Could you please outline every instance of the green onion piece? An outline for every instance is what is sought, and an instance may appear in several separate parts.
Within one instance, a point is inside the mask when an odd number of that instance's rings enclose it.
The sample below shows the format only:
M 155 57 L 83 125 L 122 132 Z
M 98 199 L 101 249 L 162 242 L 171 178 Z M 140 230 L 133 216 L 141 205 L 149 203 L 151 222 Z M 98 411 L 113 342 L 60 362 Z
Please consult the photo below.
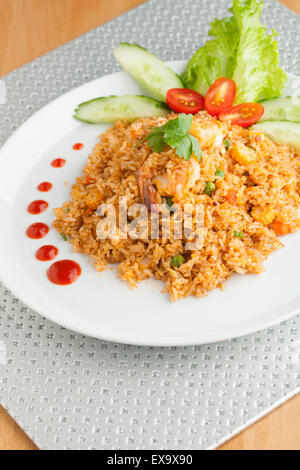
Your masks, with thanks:
M 166 203 L 169 209 L 173 206 L 173 202 L 172 197 L 167 197 L 166 199 Z
M 218 169 L 215 174 L 217 175 L 215 176 L 218 176 L 223 179 L 225 175 L 224 172 Z
M 244 236 L 242 232 L 240 231 L 234 231 L 234 237 L 239 238 L 244 238 Z
M 179 268 L 181 265 L 185 263 L 185 258 L 181 255 L 177 255 L 173 257 L 171 261 L 171 265 L 173 268 L 175 267 Z
M 216 189 L 215 183 L 213 182 L 207 182 L 204 189 L 204 194 L 207 194 L 208 196 L 212 196 L 213 192 L 214 193 Z
M 67 241 L 67 236 L 63 233 L 60 234 L 64 241 Z
M 228 150 L 229 146 L 233 143 L 229 140 L 227 139 L 224 139 L 223 143 L 224 143 L 226 150 Z

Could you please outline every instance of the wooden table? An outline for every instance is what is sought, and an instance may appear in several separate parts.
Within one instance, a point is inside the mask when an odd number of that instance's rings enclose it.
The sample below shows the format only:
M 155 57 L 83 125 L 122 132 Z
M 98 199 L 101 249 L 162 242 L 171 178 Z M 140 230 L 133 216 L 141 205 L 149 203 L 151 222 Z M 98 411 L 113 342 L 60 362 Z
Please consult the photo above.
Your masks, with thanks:
M 0 76 L 7 73 L 87 31 L 144 2 L 143 0 L 12 0 L 0 0 L 0 43 L 1 47 Z M 300 395 L 289 401 L 260 421 L 224 445 L 222 449 L 240 450 L 253 449 L 300 449 L 300 429 L 298 416 L 300 416 Z M 36 449 L 36 447 L 6 412 L 0 406 L 0 449 Z M 279 0 L 284 4 L 300 14 L 300 0 Z

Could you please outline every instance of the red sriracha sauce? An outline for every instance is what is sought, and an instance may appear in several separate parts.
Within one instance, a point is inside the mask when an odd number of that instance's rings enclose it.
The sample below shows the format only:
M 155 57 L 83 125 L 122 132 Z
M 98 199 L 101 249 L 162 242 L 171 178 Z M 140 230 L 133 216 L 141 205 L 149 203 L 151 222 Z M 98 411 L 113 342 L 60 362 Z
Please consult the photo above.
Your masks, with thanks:
M 42 200 L 35 200 L 28 205 L 27 211 L 31 214 L 36 215 L 36 214 L 40 214 L 45 211 L 48 207 L 48 203 L 46 201 Z
M 53 186 L 52 183 L 48 182 L 44 182 L 40 183 L 37 187 L 38 191 L 43 192 L 47 192 L 51 190 Z
M 55 258 L 57 255 L 59 251 L 58 248 L 52 245 L 44 245 L 38 249 L 35 256 L 39 261 L 49 261 Z
M 60 168 L 62 167 L 66 164 L 66 160 L 61 158 L 56 158 L 58 159 L 54 159 L 51 163 L 51 167 L 52 166 L 56 168 Z
M 82 143 L 75 143 L 73 146 L 73 150 L 81 150 L 84 146 L 84 144 Z
M 46 224 L 38 222 L 39 223 L 35 223 L 29 226 L 26 232 L 27 236 L 32 239 L 40 239 L 44 237 L 48 234 L 49 230 L 49 228 Z
M 71 260 L 62 260 L 54 263 L 50 267 L 47 271 L 47 275 L 50 282 L 59 285 L 69 285 L 73 283 L 80 277 L 81 273 L 81 268 L 79 264 Z

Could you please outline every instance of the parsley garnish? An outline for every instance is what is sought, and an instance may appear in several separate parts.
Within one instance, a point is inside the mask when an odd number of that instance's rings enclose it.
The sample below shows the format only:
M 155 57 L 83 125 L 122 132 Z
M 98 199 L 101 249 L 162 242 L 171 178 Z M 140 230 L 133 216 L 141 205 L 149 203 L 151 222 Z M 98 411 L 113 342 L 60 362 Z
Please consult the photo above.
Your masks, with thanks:
M 67 241 L 67 236 L 63 233 L 60 234 L 64 241 Z
M 202 157 L 202 152 L 198 139 L 189 133 L 191 127 L 193 116 L 189 114 L 184 114 L 182 113 L 176 118 L 167 122 L 166 124 L 160 127 L 152 128 L 150 133 L 135 146 L 137 147 L 142 143 L 147 140 L 149 145 L 154 152 L 161 153 L 169 146 L 175 150 L 178 156 L 186 161 L 190 159 L 193 152 L 196 157 L 200 161 Z

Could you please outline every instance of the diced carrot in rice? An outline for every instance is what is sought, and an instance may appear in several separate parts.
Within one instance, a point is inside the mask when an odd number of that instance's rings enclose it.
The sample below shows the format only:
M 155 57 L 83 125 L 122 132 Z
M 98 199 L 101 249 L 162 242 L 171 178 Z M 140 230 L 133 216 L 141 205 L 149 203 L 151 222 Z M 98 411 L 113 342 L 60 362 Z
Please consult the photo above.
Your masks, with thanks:
M 237 203 L 237 198 L 238 192 L 236 190 L 230 189 L 225 197 L 226 201 L 233 205 Z
M 281 222 L 276 221 L 272 224 L 272 228 L 277 236 L 284 236 L 289 234 L 290 232 L 290 226 Z

